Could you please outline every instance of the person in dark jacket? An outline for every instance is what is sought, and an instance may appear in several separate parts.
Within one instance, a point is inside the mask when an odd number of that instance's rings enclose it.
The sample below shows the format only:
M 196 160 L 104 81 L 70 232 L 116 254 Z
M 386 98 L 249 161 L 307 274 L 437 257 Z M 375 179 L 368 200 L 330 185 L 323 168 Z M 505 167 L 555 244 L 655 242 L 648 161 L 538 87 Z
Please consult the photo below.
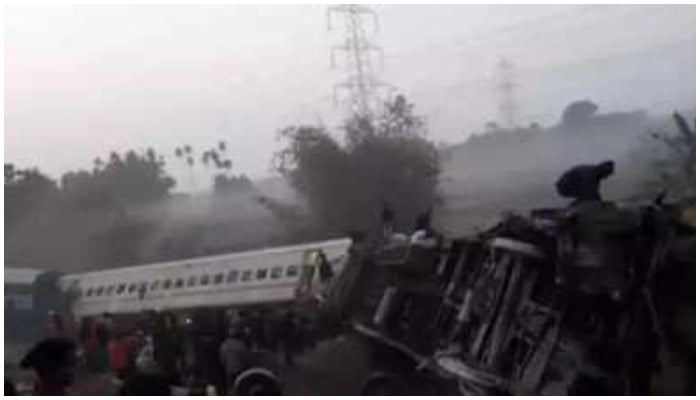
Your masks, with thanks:
M 171 314 L 164 314 L 158 323 L 154 333 L 154 355 L 164 374 L 173 384 L 179 382 L 179 376 L 182 353 L 183 339 L 175 320 Z
M 281 335 L 280 339 L 284 355 L 285 363 L 289 366 L 294 366 L 294 354 L 298 347 L 298 327 L 295 315 L 292 311 L 287 311 L 284 316 L 281 325 Z
M 20 367 L 34 369 L 39 379 L 38 385 L 35 392 L 36 395 L 52 395 L 59 396 L 67 394 L 67 388 L 73 383 L 77 362 L 77 358 L 76 354 L 77 348 L 76 344 L 71 340 L 64 338 L 49 338 L 40 342 L 31 349 L 20 362 Z
M 600 184 L 602 180 L 607 178 L 614 173 L 614 162 L 609 160 L 595 165 L 579 165 L 572 168 L 567 171 L 560 177 L 556 183 L 556 187 L 559 194 L 566 198 L 574 198 L 574 204 L 591 201 L 601 201 L 600 190 Z

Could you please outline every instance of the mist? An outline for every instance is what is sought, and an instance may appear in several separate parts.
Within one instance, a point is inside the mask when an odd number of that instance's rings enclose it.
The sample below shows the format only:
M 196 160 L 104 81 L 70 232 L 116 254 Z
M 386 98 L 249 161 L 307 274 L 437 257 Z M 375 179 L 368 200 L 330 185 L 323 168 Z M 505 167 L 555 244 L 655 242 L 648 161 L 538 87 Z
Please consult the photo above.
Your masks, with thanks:
M 59 187 L 66 172 L 90 171 L 96 157 L 154 148 L 163 164 L 162 172 L 175 182 L 159 200 L 93 211 L 75 205 L 66 212 L 53 200 L 40 200 L 6 236 L 7 261 L 12 264 L 63 269 L 93 269 L 245 249 L 345 234 L 344 230 L 324 225 L 303 192 L 273 166 L 273 159 L 281 148 L 280 131 L 291 125 L 323 127 L 342 144 L 348 111 L 345 104 L 332 101 L 338 84 L 348 77 L 341 62 L 332 68 L 329 51 L 343 41 L 343 29 L 328 22 L 326 7 L 124 6 L 8 7 L 5 31 L 6 79 L 5 160 L 20 168 L 36 168 Z M 602 185 L 604 196 L 619 200 L 649 195 L 654 161 L 662 149 L 650 139 L 650 131 L 674 131 L 670 113 L 678 111 L 695 118 L 695 6 L 488 6 L 376 6 L 379 29 L 368 33 L 383 55 L 371 61 L 372 76 L 384 85 L 376 94 L 379 101 L 402 92 L 415 107 L 415 112 L 425 125 L 425 138 L 440 148 L 438 192 L 443 201 L 434 210 L 435 221 L 446 234 L 461 235 L 486 225 L 504 211 L 564 205 L 552 186 L 560 174 L 576 164 L 614 160 L 617 173 Z M 197 153 L 224 139 L 233 168 L 225 174 L 251 178 L 253 189 L 222 194 L 214 191 L 212 168 L 174 156 L 175 149 L 190 144 Z M 506 123 L 502 110 L 503 94 L 499 89 L 498 61 L 507 60 L 513 65 L 512 124 Z M 109 226 L 118 227 L 129 248 L 99 250 L 130 255 L 105 266 L 95 260 L 95 242 L 113 243 Z M 562 116 L 567 106 L 578 100 L 592 101 L 599 109 L 583 124 L 565 124 Z M 61 235 L 61 223 L 72 227 L 72 235 Z

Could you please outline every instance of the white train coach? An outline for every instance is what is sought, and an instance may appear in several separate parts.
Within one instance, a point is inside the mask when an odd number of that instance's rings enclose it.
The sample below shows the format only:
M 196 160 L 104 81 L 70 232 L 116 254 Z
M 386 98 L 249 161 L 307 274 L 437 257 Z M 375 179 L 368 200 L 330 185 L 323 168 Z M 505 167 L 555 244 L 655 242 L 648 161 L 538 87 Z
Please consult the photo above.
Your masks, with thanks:
M 321 242 L 166 262 L 91 272 L 63 275 L 58 282 L 62 290 L 73 297 L 72 308 L 74 317 L 80 318 L 100 315 L 104 313 L 117 314 L 132 314 L 147 310 L 172 311 L 210 307 L 237 307 L 294 302 L 302 291 L 310 292 L 319 280 L 319 274 L 308 262 L 323 253 L 336 275 L 344 266 L 351 240 L 346 238 Z

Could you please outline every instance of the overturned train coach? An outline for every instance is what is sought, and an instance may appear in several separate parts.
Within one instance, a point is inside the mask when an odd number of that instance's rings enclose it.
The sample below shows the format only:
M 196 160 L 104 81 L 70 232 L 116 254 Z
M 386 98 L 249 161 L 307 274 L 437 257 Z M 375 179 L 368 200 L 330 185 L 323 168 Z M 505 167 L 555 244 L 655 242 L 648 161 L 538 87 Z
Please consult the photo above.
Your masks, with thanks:
M 402 394 L 651 394 L 695 394 L 695 201 L 675 205 L 655 204 L 626 210 L 607 202 L 594 202 L 570 209 L 532 211 L 530 216 L 508 215 L 495 226 L 472 237 L 449 240 L 443 238 L 426 247 L 411 243 L 390 243 L 365 253 L 363 264 L 350 264 L 342 275 L 354 274 L 353 300 L 346 305 L 355 332 L 367 342 L 373 366 L 364 392 Z
M 200 311 L 293 305 L 303 298 L 313 296 L 314 292 L 324 278 L 324 272 L 319 270 L 325 268 L 325 276 L 342 271 L 351 239 L 338 239 L 329 241 L 165 262 L 106 270 L 65 275 L 59 278 L 58 283 L 64 295 L 70 299 L 70 309 L 76 321 L 102 315 L 107 313 L 119 318 L 149 311 L 168 312 L 179 315 Z

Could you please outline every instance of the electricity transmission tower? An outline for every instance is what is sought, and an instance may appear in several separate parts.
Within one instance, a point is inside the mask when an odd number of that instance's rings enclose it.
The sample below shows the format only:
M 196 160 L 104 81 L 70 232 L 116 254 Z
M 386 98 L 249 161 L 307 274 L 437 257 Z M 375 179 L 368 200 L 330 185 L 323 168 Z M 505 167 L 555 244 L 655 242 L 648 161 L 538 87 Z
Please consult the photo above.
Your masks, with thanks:
M 337 15 L 342 21 L 344 32 L 344 39 L 341 43 L 331 49 L 331 66 L 336 67 L 336 54 L 340 53 L 345 62 L 346 76 L 344 80 L 334 86 L 334 99 L 338 104 L 338 92 L 344 92 L 344 101 L 351 115 L 358 115 L 364 117 L 371 117 L 373 108 L 377 102 L 376 93 L 378 88 L 385 85 L 374 78 L 374 70 L 372 61 L 373 55 L 379 54 L 381 60 L 382 50 L 371 41 L 365 28 L 365 23 L 369 18 L 373 24 L 373 32 L 377 32 L 379 28 L 378 17 L 369 7 L 360 5 L 337 5 L 327 8 L 327 15 L 328 29 L 333 30 L 333 17 Z
M 515 127 L 518 109 L 517 103 L 515 97 L 515 90 L 517 86 L 515 79 L 515 72 L 514 65 L 506 59 L 501 59 L 498 64 L 497 69 L 497 82 L 496 86 L 499 96 L 499 102 L 498 107 L 501 120 L 505 128 L 511 129 Z

